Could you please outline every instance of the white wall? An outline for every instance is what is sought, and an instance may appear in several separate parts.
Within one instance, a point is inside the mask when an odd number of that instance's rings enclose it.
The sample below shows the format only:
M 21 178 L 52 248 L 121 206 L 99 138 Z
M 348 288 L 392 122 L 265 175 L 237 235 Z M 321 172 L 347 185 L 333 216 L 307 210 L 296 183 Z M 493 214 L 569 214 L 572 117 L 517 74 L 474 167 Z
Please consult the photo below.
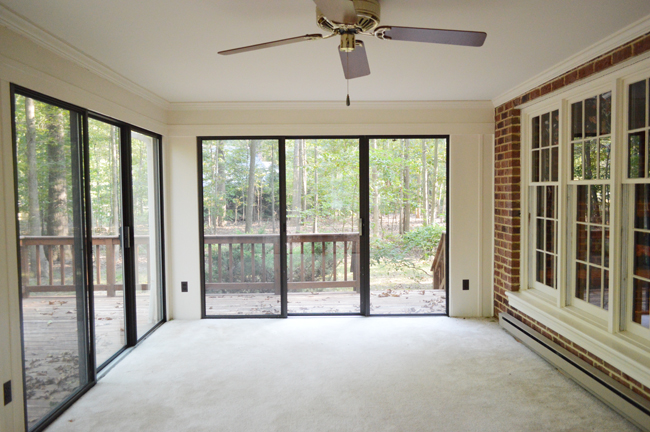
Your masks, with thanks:
M 20 303 L 18 281 L 9 83 L 13 83 L 138 126 L 163 135 L 164 178 L 168 316 L 177 319 L 196 319 L 200 317 L 197 173 L 196 136 L 257 135 L 327 135 L 432 134 L 451 135 L 451 176 L 452 230 L 467 224 L 472 228 L 450 235 L 452 253 L 450 281 L 452 316 L 477 316 L 490 311 L 489 300 L 491 289 L 491 251 L 484 253 L 491 244 L 491 208 L 492 178 L 487 171 L 492 165 L 493 108 L 490 102 L 394 103 L 355 103 L 348 109 L 341 103 L 236 104 L 177 104 L 172 107 L 154 97 L 149 97 L 145 90 L 133 92 L 133 85 L 127 85 L 94 65 L 79 66 L 64 52 L 56 53 L 0 25 L 0 178 L 2 185 L 0 192 L 0 374 L 0 383 L 13 380 L 14 403 L 0 407 L 0 430 L 24 430 L 20 325 Z M 460 280 L 470 277 L 471 291 L 458 293 L 457 286 Z M 189 293 L 180 293 L 180 281 L 189 281 Z M 481 201 L 481 190 L 490 192 Z M 482 253 L 490 262 L 481 261 Z M 462 219 L 454 223 L 456 214 Z
M 168 296 L 173 319 L 200 319 L 200 285 L 197 159 L 197 136 L 308 135 L 377 135 L 450 134 L 450 252 L 450 315 L 455 316 L 491 316 L 492 269 L 493 159 L 493 108 L 489 102 L 456 102 L 416 103 L 357 103 L 348 109 L 342 104 L 323 103 L 239 104 L 173 104 L 169 117 L 169 137 L 166 149 L 165 183 Z M 181 281 L 189 281 L 189 293 L 180 293 Z M 462 279 L 470 279 L 470 291 L 462 291 Z
M 2 186 L 0 193 L 0 316 L 0 384 L 12 380 L 13 402 L 6 407 L 0 402 L 0 431 L 24 431 L 20 321 L 20 301 L 19 297 L 14 192 L 12 134 L 11 129 L 10 82 L 62 100 L 133 124 L 160 134 L 166 135 L 167 108 L 140 97 L 72 62 L 63 58 L 0 25 L 0 179 Z

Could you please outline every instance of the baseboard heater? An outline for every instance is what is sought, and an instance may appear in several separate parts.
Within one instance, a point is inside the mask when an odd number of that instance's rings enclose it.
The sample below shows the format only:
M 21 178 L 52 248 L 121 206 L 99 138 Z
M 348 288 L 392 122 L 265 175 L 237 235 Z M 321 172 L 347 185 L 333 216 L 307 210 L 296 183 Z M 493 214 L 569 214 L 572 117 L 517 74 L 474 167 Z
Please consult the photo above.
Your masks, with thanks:
M 500 325 L 514 337 L 606 404 L 638 427 L 644 431 L 650 431 L 650 402 L 640 396 L 607 375 L 587 363 L 515 318 L 508 314 L 502 313 L 498 315 Z

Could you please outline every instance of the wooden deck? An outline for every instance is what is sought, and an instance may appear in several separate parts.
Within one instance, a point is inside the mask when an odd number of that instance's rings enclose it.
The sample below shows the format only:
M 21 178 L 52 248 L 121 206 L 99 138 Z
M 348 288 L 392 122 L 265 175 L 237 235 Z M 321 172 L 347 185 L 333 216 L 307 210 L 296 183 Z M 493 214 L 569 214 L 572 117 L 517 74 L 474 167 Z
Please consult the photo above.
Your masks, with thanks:
M 29 298 L 23 298 L 23 310 L 25 353 L 26 389 L 29 424 L 33 424 L 57 405 L 79 386 L 79 375 L 78 358 L 79 350 L 77 332 L 77 308 L 75 296 L 69 295 L 42 295 L 34 294 Z M 124 345 L 124 312 L 121 291 L 117 291 L 116 297 L 107 297 L 105 292 L 95 292 L 97 362 L 101 363 L 106 360 Z M 138 326 L 148 330 L 153 324 L 147 322 L 149 302 L 149 292 L 138 293 L 136 303 L 139 320 Z
M 446 295 L 444 290 L 405 290 L 390 289 L 378 291 L 371 291 L 371 313 L 378 314 L 421 314 L 446 313 Z M 206 311 L 208 315 L 280 315 L 280 296 L 272 293 L 267 294 L 209 294 L 206 298 Z M 308 292 L 298 293 L 290 292 L 288 300 L 289 313 L 313 313 L 318 314 L 359 313 L 360 294 L 353 292 Z

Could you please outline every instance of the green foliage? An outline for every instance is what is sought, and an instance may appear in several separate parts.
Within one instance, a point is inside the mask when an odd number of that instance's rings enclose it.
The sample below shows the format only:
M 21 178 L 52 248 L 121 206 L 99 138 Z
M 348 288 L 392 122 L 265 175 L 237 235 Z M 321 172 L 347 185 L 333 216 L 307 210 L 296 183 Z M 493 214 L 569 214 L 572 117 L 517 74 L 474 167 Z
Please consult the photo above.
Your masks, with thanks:
M 445 230 L 445 226 L 436 224 L 434 225 L 424 226 L 413 230 L 404 234 L 402 240 L 404 247 L 408 250 L 419 252 L 424 259 L 428 259 L 434 256 L 442 234 Z

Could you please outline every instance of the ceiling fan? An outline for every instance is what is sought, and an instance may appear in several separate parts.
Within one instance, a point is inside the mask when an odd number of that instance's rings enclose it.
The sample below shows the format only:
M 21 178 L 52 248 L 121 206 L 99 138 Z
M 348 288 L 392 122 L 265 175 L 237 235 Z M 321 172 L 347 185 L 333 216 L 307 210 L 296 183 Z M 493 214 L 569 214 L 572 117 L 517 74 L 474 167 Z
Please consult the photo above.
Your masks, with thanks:
M 356 40 L 357 35 L 375 36 L 383 40 L 393 40 L 436 43 L 455 45 L 481 47 L 485 41 L 487 34 L 483 32 L 423 28 L 388 26 L 380 26 L 380 7 L 379 0 L 313 0 L 316 5 L 317 25 L 328 34 L 311 34 L 243 47 L 222 51 L 218 54 L 229 55 L 295 43 L 305 41 L 327 39 L 336 36 L 340 36 L 339 52 L 345 77 L 347 80 L 370 75 L 370 69 L 363 41 Z

